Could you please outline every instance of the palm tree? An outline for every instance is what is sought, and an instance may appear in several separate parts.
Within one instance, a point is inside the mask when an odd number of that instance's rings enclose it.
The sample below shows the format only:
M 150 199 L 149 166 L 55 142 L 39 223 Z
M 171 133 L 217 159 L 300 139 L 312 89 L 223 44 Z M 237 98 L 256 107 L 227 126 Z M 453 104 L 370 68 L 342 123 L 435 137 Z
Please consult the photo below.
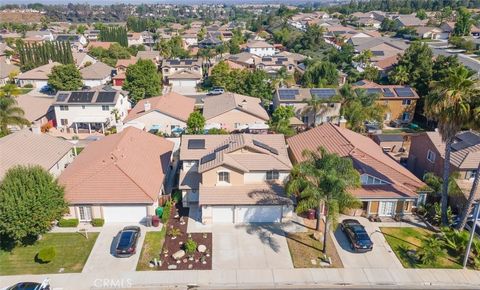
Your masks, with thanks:
M 444 80 L 432 83 L 433 92 L 428 95 L 425 101 L 425 111 L 428 116 L 437 121 L 439 132 L 445 145 L 444 161 L 443 168 L 443 180 L 448 180 L 450 173 L 450 166 L 451 146 L 457 133 L 467 124 L 471 122 L 472 117 L 471 102 L 472 97 L 478 93 L 476 86 L 476 82 L 472 79 L 473 73 L 463 66 L 450 69 L 448 76 Z M 448 220 L 447 216 L 448 200 L 448 182 L 444 182 L 442 186 L 441 205 L 442 224 L 447 225 Z
M 342 99 L 341 113 L 347 121 L 347 124 L 350 129 L 356 132 L 365 132 L 365 122 L 370 121 L 374 121 L 381 125 L 383 123 L 385 111 L 387 110 L 387 106 L 379 103 L 377 101 L 379 97 L 377 94 L 368 94 L 366 90 L 362 89 L 356 90 L 354 91 L 348 88 L 339 91 Z
M 15 84 L 9 83 L 0 88 L 0 97 L 14 97 L 20 95 L 21 91 Z
M 24 110 L 17 106 L 17 101 L 13 98 L 5 97 L 0 97 L 0 136 L 4 136 L 9 134 L 8 125 L 17 125 L 19 126 L 24 125 L 28 125 L 31 123 L 26 119 L 24 117 Z
M 291 173 L 291 178 L 287 185 L 287 194 L 294 195 L 299 199 L 296 212 L 304 212 L 311 208 L 316 208 L 319 216 L 322 211 L 322 206 L 326 208 L 324 237 L 323 246 L 323 252 L 326 253 L 326 245 L 327 237 L 331 223 L 336 228 L 339 213 L 348 208 L 357 207 L 360 202 L 348 192 L 350 190 L 360 186 L 360 177 L 358 171 L 354 169 L 352 161 L 335 154 L 328 153 L 324 148 L 319 148 L 317 152 L 305 150 L 303 153 L 307 160 L 295 165 Z M 320 216 L 317 217 L 316 231 L 320 231 Z
M 323 99 L 313 97 L 309 100 L 305 100 L 307 104 L 304 108 L 302 112 L 304 114 L 312 114 L 314 119 L 313 124 L 314 128 L 317 124 L 317 117 L 322 116 L 331 110 L 333 109 L 328 105 L 328 101 L 323 100 Z
M 409 74 L 405 66 L 399 65 L 389 74 L 389 79 L 394 83 L 399 85 L 403 85 L 407 83 L 409 80 Z

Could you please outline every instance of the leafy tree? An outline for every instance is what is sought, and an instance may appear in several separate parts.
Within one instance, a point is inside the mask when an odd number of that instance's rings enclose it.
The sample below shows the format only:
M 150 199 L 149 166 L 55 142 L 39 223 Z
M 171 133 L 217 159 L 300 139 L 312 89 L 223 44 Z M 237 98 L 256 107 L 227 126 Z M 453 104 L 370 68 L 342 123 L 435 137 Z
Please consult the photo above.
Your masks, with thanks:
M 21 91 L 16 84 L 12 83 L 9 83 L 0 88 L 0 97 L 15 97 L 19 95 L 20 95 Z
M 425 10 L 426 9 L 419 9 L 416 14 L 416 17 L 420 19 L 420 20 L 424 20 L 428 18 L 428 16 Z
M 291 106 L 280 106 L 275 109 L 272 115 L 272 117 L 269 125 L 272 130 L 279 134 L 283 134 L 286 136 L 291 136 L 296 132 L 291 128 L 290 123 L 290 118 L 295 116 L 294 108 Z
M 352 130 L 358 132 L 365 132 L 365 122 L 369 121 L 371 122 L 375 122 L 381 125 L 384 118 L 384 114 L 386 110 L 386 106 L 378 103 L 377 101 L 379 96 L 375 94 L 367 94 L 366 90 L 362 89 L 358 89 L 354 91 L 349 87 L 348 87 L 340 91 L 342 100 L 341 114 L 344 116 L 347 121 L 347 126 Z
M 9 134 L 10 132 L 8 128 L 10 126 L 19 126 L 28 125 L 31 123 L 26 119 L 24 118 L 24 114 L 25 114 L 23 109 L 17 106 L 17 102 L 14 98 L 10 97 L 0 96 L 0 137 L 4 136 Z
M 304 108 L 302 113 L 308 115 L 312 115 L 313 117 L 313 122 L 312 124 L 314 128 L 317 124 L 317 120 L 321 117 L 325 115 L 327 113 L 332 109 L 329 105 L 330 100 L 325 100 L 318 98 L 312 98 L 308 100 L 306 100 L 307 105 Z
M 457 11 L 456 21 L 455 24 L 453 34 L 457 36 L 466 36 L 470 34 L 471 24 L 472 26 L 471 13 L 464 7 L 460 7 Z
M 159 95 L 162 89 L 161 78 L 157 71 L 157 67 L 151 60 L 147 59 L 139 59 L 136 64 L 131 65 L 127 67 L 126 74 L 126 78 L 122 88 L 129 92 L 129 96 L 135 103 L 142 99 L 151 97 Z
M 395 31 L 396 29 L 395 21 L 386 17 L 382 20 L 379 30 L 384 32 Z
M 26 166 L 17 166 L 8 170 L 0 186 L 0 230 L 1 236 L 16 243 L 24 243 L 28 240 L 35 239 L 40 235 L 48 231 L 51 227 L 53 221 L 60 219 L 67 209 L 67 205 L 64 199 L 64 191 L 63 187 L 59 185 L 52 175 L 40 166 L 24 167 Z
M 205 118 L 200 111 L 195 111 L 190 114 L 188 119 L 187 122 L 187 128 L 186 130 L 188 134 L 199 134 L 203 133 L 203 132 L 206 122 Z
M 263 101 L 264 104 L 268 104 L 272 100 L 273 94 L 274 89 L 267 73 L 263 70 L 258 69 L 245 75 L 247 76 L 244 83 L 245 89 L 245 94 L 251 96 L 259 98 Z
M 218 64 L 213 67 L 210 78 L 214 86 L 218 86 L 226 88 L 230 86 L 228 85 L 232 82 L 230 74 L 230 69 L 228 65 L 225 61 L 221 60 Z
M 57 91 L 68 91 L 77 90 L 81 88 L 83 84 L 82 77 L 80 72 L 75 65 L 71 64 L 65 65 L 58 65 L 53 67 L 50 74 L 48 76 L 48 85 Z
M 374 66 L 370 65 L 366 67 L 363 72 L 363 78 L 367 80 L 376 82 L 377 81 L 380 79 L 380 71 Z
M 457 56 L 455 55 L 446 56 L 442 55 L 438 55 L 435 60 L 433 64 L 433 74 L 432 79 L 435 81 L 439 81 L 445 79 L 449 74 L 451 69 L 453 69 L 457 68 L 462 65 L 459 61 Z
M 443 142 L 445 142 L 445 147 L 443 173 L 443 180 L 448 180 L 450 175 L 450 168 L 451 146 L 456 135 L 463 127 L 471 122 L 473 117 L 473 111 L 471 107 L 473 97 L 479 94 L 476 86 L 476 82 L 472 79 L 473 73 L 464 67 L 460 66 L 451 70 L 445 79 L 433 83 L 433 92 L 428 95 L 425 102 L 425 111 L 427 115 L 437 121 L 437 125 Z M 441 200 L 442 218 L 442 224 L 447 225 L 448 189 L 448 183 L 444 182 L 443 184 Z
M 330 85 L 338 85 L 338 71 L 336 67 L 333 63 L 326 61 L 316 61 L 308 65 L 302 78 L 302 82 L 304 86 L 311 88 L 316 87 L 324 87 Z
M 127 31 L 125 27 L 117 26 L 112 26 L 108 27 L 103 27 L 100 31 L 100 33 L 99 37 L 101 41 L 112 42 L 116 42 L 120 44 L 120 45 L 124 47 L 128 47 L 128 40 Z
M 179 36 L 174 36 L 169 40 L 161 39 L 156 45 L 156 49 L 159 50 L 161 55 L 166 58 L 187 58 L 189 57 L 189 53 L 183 47 L 183 41 L 181 37 Z
M 87 26 L 82 24 L 81 24 L 79 25 L 78 25 L 76 29 L 76 33 L 79 34 L 83 35 L 87 29 Z
M 338 214 L 346 209 L 359 206 L 359 202 L 355 197 L 351 195 L 350 190 L 360 187 L 360 176 L 357 170 L 353 166 L 352 160 L 347 158 L 343 158 L 336 154 L 329 153 L 323 148 L 319 148 L 317 152 L 307 151 L 303 152 L 306 161 L 296 164 L 292 170 L 290 179 L 287 185 L 287 193 L 299 197 L 297 208 L 297 212 L 304 212 L 311 208 L 317 208 L 317 213 L 320 214 L 324 205 L 326 209 L 324 238 L 323 245 L 323 252 L 326 253 L 327 237 L 329 233 L 331 224 L 336 228 L 337 222 Z M 320 217 L 317 217 L 316 231 L 320 231 Z
M 407 69 L 403 66 L 398 65 L 395 69 L 390 72 L 388 77 L 390 81 L 391 82 L 395 84 L 402 85 L 406 84 L 409 80 L 409 75 Z
M 408 72 L 409 78 L 408 83 L 415 88 L 420 95 L 425 96 L 429 91 L 429 84 L 432 79 L 433 70 L 432 72 L 433 62 L 432 60 L 433 56 L 432 50 L 427 46 L 429 45 L 419 42 L 413 42 L 405 51 L 404 55 L 401 56 L 396 67 L 395 68 L 395 72 L 400 65 Z

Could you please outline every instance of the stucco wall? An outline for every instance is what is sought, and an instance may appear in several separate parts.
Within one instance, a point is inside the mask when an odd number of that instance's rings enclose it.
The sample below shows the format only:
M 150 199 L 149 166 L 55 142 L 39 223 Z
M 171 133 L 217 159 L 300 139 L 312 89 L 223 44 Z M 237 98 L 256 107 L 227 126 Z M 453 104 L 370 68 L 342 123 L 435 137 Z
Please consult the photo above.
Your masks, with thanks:
M 145 130 L 147 131 L 151 129 L 153 125 L 160 125 L 160 131 L 170 134 L 172 125 L 180 126 L 182 128 L 186 128 L 186 123 L 182 121 L 164 114 L 160 112 L 156 111 L 152 111 L 133 120 L 135 122 L 142 122 L 145 126 Z
M 234 109 L 225 113 L 209 119 L 205 121 L 207 125 L 212 124 L 221 124 L 223 129 L 224 128 L 229 131 L 235 131 L 235 123 L 239 123 L 240 126 L 257 123 L 265 123 L 266 121 L 260 118 L 250 114 L 241 111 L 236 109 Z
M 229 172 L 230 174 L 230 185 L 242 185 L 244 184 L 244 180 L 243 173 L 233 168 L 225 166 L 221 166 L 212 169 L 203 173 L 202 176 L 202 184 L 205 186 L 221 186 L 223 185 L 218 183 L 218 172 L 225 171 Z M 228 186 L 229 185 L 223 184 L 224 185 Z

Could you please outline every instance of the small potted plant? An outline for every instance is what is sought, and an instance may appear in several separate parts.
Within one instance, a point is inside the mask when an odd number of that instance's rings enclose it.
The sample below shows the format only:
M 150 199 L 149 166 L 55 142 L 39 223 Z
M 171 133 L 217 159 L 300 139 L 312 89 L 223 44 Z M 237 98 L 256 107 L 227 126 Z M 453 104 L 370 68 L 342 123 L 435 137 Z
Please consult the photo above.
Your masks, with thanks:
M 180 229 L 176 228 L 172 228 L 169 232 L 169 236 L 170 235 L 172 240 L 176 239 L 177 237 L 181 235 L 181 233 Z
M 185 242 L 184 246 L 186 254 L 189 255 L 189 259 L 192 260 L 193 260 L 193 256 L 197 248 L 197 243 L 192 239 L 190 238 Z

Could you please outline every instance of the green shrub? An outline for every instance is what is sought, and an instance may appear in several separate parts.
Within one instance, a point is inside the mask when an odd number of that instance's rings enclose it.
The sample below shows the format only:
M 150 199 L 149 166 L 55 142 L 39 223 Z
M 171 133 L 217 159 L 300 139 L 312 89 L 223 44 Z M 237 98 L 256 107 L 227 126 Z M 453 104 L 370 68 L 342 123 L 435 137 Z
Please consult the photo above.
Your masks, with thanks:
M 163 214 L 162 215 L 161 220 L 162 218 L 162 223 L 165 224 L 167 223 L 170 217 L 171 212 L 172 204 L 171 202 L 166 202 L 164 206 Z
M 185 252 L 190 255 L 194 254 L 197 248 L 197 243 L 191 238 L 187 240 L 184 245 L 185 249 Z
M 56 252 L 54 247 L 45 247 L 40 250 L 37 255 L 37 259 L 42 263 L 48 263 L 52 261 L 55 257 L 56 256 Z
M 445 256 L 445 251 L 443 250 L 444 242 L 437 237 L 433 236 L 433 237 L 426 238 L 422 240 L 422 245 L 421 249 L 417 252 L 420 262 L 421 260 L 422 265 L 426 265 L 431 266 L 437 263 L 439 259 Z
M 176 203 L 180 202 L 182 198 L 182 194 L 181 191 L 176 191 L 172 194 L 172 198 L 175 202 Z
M 105 219 L 99 218 L 94 218 L 96 219 L 92 219 L 91 223 L 93 227 L 101 227 L 103 226 L 105 221 L 103 220 Z
M 33 88 L 33 84 L 28 83 L 30 84 L 26 84 L 22 87 L 27 88 Z
M 61 227 L 77 227 L 79 223 L 79 220 L 77 219 L 60 219 L 59 223 L 58 221 L 58 226 Z

